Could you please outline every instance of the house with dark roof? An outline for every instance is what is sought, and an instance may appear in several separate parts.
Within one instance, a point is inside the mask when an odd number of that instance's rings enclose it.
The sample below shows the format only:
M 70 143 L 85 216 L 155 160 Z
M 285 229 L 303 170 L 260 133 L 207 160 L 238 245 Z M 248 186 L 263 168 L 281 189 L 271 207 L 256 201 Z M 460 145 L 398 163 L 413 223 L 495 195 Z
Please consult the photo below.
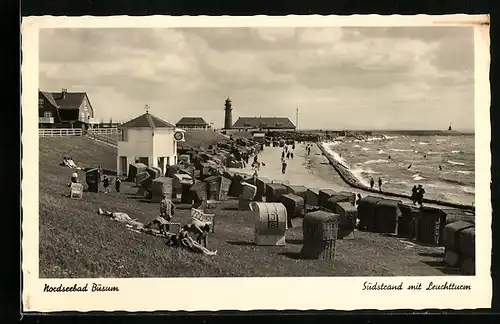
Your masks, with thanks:
M 184 141 L 184 130 L 178 129 L 173 125 L 147 112 L 125 123 L 124 123 L 117 128 L 121 130 L 117 148 L 118 152 L 117 157 L 117 169 L 120 177 L 128 174 L 130 164 L 137 163 L 142 163 L 151 167 L 158 167 L 161 171 L 162 175 L 165 174 L 167 166 L 177 164 L 177 142 Z
M 284 117 L 239 117 L 237 121 L 234 124 L 232 128 L 233 129 L 241 131 L 253 131 L 257 130 L 266 131 L 293 131 L 297 128 L 288 118 Z
M 39 127 L 57 127 L 61 128 L 68 127 L 79 127 L 86 128 L 93 117 L 94 119 L 94 110 L 91 104 L 88 96 L 86 92 L 68 92 L 66 88 L 59 92 L 53 92 L 39 91 Z
M 210 128 L 210 124 L 205 121 L 202 117 L 183 117 L 176 123 L 176 127 L 181 128 L 179 129 L 194 130 L 198 130 L 202 129 L 206 130 Z

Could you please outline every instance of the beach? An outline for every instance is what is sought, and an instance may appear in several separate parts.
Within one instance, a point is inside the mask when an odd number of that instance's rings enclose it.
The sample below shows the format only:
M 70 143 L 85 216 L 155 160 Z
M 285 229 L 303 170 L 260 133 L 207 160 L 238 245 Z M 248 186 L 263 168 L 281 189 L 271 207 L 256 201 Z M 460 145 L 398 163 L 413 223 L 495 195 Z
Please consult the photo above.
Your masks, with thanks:
M 259 161 L 266 164 L 259 169 L 258 175 L 274 181 L 287 183 L 293 185 L 303 185 L 309 188 L 332 189 L 336 191 L 347 191 L 362 195 L 363 197 L 368 195 L 375 196 L 383 196 L 383 194 L 378 194 L 368 193 L 351 187 L 346 183 L 342 179 L 336 171 L 329 163 L 327 158 L 323 156 L 319 148 L 315 145 L 311 145 L 311 154 L 307 155 L 306 148 L 306 144 L 297 144 L 294 153 L 294 159 L 287 159 L 287 169 L 285 174 L 281 174 L 281 153 L 284 148 L 278 147 L 265 147 L 263 151 L 259 152 L 258 157 Z M 460 188 L 454 190 L 452 185 L 447 192 L 438 192 L 434 191 L 435 188 L 428 178 L 427 182 L 423 182 L 427 198 L 441 199 L 449 202 L 471 204 L 474 200 L 474 195 L 471 195 L 466 192 L 460 194 Z M 391 183 L 387 181 L 385 176 L 381 176 L 384 180 L 383 189 L 391 191 L 409 194 L 411 190 L 410 183 L 408 181 L 408 187 L 395 186 Z M 252 166 L 248 165 L 244 169 L 231 168 L 230 171 L 248 174 L 253 174 Z M 352 173 L 366 183 L 367 179 L 356 170 Z M 348 163 L 336 153 L 336 157 L 349 167 Z M 412 202 L 408 199 L 400 199 L 407 204 Z M 336 148 L 343 148 L 342 145 L 334 144 Z M 326 147 L 331 143 L 321 143 Z M 329 152 L 338 152 L 331 149 L 330 146 Z M 434 205 L 427 204 L 429 207 Z M 374 177 L 376 181 L 379 179 Z
M 383 182 L 383 188 L 388 191 L 404 194 L 410 194 L 413 186 L 421 184 L 425 189 L 427 198 L 467 205 L 473 205 L 475 196 L 475 163 L 474 135 L 452 136 L 403 136 L 370 137 L 364 140 L 352 139 L 339 139 L 334 141 L 320 143 L 332 157 L 350 170 L 360 182 L 368 186 L 371 178 L 374 178 L 376 188 L 380 177 Z

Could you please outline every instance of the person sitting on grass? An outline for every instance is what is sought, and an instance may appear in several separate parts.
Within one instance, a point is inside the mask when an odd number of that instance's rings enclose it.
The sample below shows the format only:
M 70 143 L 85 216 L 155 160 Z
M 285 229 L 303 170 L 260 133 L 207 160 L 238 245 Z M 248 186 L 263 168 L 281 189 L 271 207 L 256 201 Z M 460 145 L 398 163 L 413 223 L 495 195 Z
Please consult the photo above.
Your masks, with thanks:
M 164 217 L 160 216 L 159 216 L 156 218 L 148 224 L 143 227 L 148 228 L 150 229 L 156 226 L 161 234 L 164 235 L 168 235 L 170 228 L 170 222 L 165 219 Z
M 177 236 L 178 241 L 179 241 L 182 246 L 189 249 L 194 252 L 201 253 L 207 255 L 217 255 L 217 250 L 213 251 L 208 250 L 207 248 L 201 245 L 201 244 L 194 240 L 189 236 L 190 226 L 191 225 L 185 225 L 181 230 Z
M 68 187 L 71 187 L 71 184 L 74 183 L 78 183 L 78 174 L 79 173 L 75 172 L 71 175 L 71 179 L 69 183 L 68 182 Z

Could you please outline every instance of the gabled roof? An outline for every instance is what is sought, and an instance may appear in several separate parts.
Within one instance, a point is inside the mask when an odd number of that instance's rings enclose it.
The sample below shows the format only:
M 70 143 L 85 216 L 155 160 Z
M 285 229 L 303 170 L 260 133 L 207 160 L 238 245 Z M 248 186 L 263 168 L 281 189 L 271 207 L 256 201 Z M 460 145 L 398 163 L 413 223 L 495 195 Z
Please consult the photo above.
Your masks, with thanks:
M 79 109 L 86 95 L 86 92 L 66 92 L 65 96 L 64 97 L 62 92 L 52 92 L 51 94 L 55 101 L 59 107 L 59 109 Z
M 157 117 L 150 114 L 150 113 L 146 113 L 142 115 L 119 126 L 119 128 L 134 128 L 149 127 L 153 129 L 158 128 L 175 128 L 174 126 L 167 122 Z
M 42 91 L 38 91 L 55 107 L 58 108 L 58 105 L 54 99 L 51 93 Z
M 205 126 L 209 124 L 202 118 L 200 117 L 183 117 L 177 122 L 176 126 L 191 125 L 201 126 Z
M 284 117 L 239 117 L 233 126 L 233 128 L 259 128 L 259 127 L 271 129 L 288 129 L 295 128 L 295 126 L 288 118 Z
M 56 112 L 57 120 L 60 120 L 59 107 L 57 103 L 55 101 L 51 93 L 38 90 L 40 91 L 38 92 L 47 99 L 50 103 L 52 105 L 56 108 L 55 111 Z

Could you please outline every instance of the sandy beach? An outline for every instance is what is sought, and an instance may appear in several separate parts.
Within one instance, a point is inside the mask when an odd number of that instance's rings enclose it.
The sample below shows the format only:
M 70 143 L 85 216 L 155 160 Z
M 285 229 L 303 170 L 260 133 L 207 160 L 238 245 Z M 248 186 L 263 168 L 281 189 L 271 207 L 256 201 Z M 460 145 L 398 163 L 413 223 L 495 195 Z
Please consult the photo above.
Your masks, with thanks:
M 307 144 L 296 144 L 294 155 L 294 159 L 287 159 L 287 167 L 286 174 L 281 174 L 281 153 L 284 148 L 278 147 L 265 147 L 263 151 L 259 152 L 258 157 L 259 161 L 266 165 L 260 168 L 258 175 L 278 182 L 285 182 L 291 185 L 303 185 L 308 188 L 331 189 L 337 191 L 347 191 L 359 194 L 363 197 L 370 195 L 384 197 L 384 194 L 374 194 L 365 192 L 351 187 L 343 181 L 336 171 L 328 162 L 327 158 L 323 156 L 319 148 L 313 144 L 311 148 L 311 154 L 307 155 L 305 148 Z M 248 174 L 254 174 L 251 168 L 248 164 L 244 169 L 229 168 L 230 171 Z M 400 199 L 405 203 L 412 204 L 409 199 Z M 438 207 L 437 205 L 427 204 L 427 206 Z

